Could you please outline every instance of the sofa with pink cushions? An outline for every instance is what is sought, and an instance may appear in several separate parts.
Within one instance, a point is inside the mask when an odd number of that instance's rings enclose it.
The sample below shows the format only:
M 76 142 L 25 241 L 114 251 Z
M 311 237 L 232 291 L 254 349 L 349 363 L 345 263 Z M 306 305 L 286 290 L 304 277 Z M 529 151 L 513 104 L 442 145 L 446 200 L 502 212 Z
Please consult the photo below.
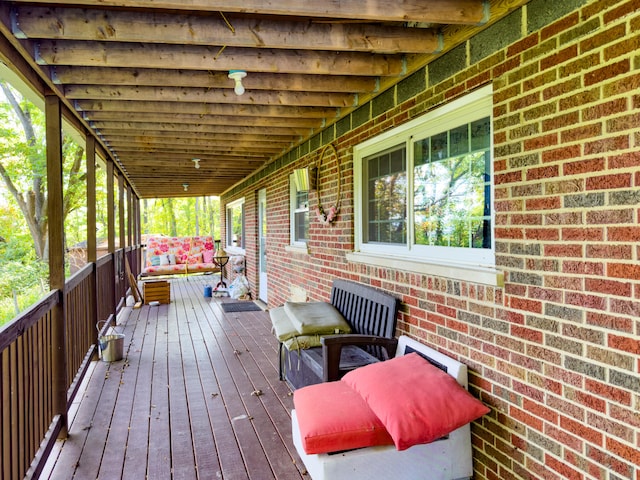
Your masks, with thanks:
M 213 236 L 173 237 L 158 236 L 148 238 L 143 268 L 139 276 L 150 276 L 212 272 L 219 272 L 221 267 L 214 261 L 215 249 Z

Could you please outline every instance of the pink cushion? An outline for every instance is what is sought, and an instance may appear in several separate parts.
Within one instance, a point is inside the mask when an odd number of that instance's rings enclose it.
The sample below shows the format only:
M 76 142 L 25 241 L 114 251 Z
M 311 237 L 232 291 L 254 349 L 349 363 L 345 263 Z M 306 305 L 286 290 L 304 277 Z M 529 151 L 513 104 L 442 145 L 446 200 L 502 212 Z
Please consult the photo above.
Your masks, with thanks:
M 213 263 L 213 259 L 214 251 L 212 250 L 204 250 L 203 253 L 203 262 L 206 263 Z
M 199 253 L 194 255 L 189 255 L 187 259 L 187 263 L 191 265 L 193 264 L 202 263 L 202 255 L 203 254 Z
M 431 442 L 488 413 L 490 409 L 470 394 L 451 376 L 437 368 L 415 353 L 412 353 L 386 361 L 359 368 L 350 372 L 341 380 L 358 392 L 381 421 L 391 436 L 398 450 L 404 450 L 414 445 Z
M 307 386 L 295 391 L 293 398 L 304 450 L 309 454 L 322 453 L 353 449 L 377 445 L 392 445 L 393 441 L 380 421 L 367 405 L 359 394 L 343 382 L 338 381 Z

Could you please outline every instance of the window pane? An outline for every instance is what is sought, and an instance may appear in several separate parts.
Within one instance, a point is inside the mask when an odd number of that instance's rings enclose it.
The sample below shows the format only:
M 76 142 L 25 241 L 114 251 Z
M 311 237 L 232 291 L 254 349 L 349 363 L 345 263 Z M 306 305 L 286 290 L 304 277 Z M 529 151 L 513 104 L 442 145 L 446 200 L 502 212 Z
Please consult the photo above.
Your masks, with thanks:
M 491 248 L 490 201 L 490 132 L 486 131 L 490 126 L 488 117 L 430 137 L 431 143 L 431 160 L 424 162 L 425 139 L 414 143 L 414 153 L 417 157 L 414 162 L 414 219 L 415 227 L 414 240 L 416 244 L 470 248 Z
M 407 238 L 406 213 L 406 192 L 407 188 L 406 165 L 406 147 L 402 145 L 388 150 L 378 155 L 365 159 L 364 181 L 367 186 L 364 202 L 368 216 L 364 222 L 363 235 L 367 242 L 406 244 Z

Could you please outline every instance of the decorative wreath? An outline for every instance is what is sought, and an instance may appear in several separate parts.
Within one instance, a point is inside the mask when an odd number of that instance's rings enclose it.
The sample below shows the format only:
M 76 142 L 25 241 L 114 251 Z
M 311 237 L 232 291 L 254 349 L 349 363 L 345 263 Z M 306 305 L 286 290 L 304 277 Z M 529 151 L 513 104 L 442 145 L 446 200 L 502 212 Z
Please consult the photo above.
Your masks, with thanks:
M 336 218 L 339 212 L 341 199 L 341 169 L 340 160 L 334 146 L 330 143 L 325 146 L 321 152 L 318 162 L 316 172 L 316 185 L 318 202 L 315 210 L 317 219 L 324 225 L 330 225 Z M 325 154 L 328 149 L 331 149 L 336 158 L 338 169 L 338 187 L 336 203 L 325 210 L 322 205 L 320 189 L 320 171 L 323 159 Z

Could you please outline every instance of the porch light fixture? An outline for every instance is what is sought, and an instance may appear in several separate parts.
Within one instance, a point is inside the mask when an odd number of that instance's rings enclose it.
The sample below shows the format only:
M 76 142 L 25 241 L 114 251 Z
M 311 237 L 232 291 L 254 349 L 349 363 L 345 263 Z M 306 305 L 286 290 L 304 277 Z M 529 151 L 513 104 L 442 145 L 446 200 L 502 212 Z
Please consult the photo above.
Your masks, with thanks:
M 184 183 L 183 186 L 185 192 L 188 191 L 189 184 L 188 183 Z
M 201 168 L 200 167 L 200 163 L 199 165 L 200 159 L 201 158 L 193 158 L 192 160 L 194 163 L 194 167 L 197 169 Z
M 242 79 L 246 77 L 247 75 L 246 71 L 240 70 L 230 70 L 228 76 L 230 78 L 234 80 L 235 82 L 234 92 L 239 96 L 245 92 L 245 88 L 242 84 Z

